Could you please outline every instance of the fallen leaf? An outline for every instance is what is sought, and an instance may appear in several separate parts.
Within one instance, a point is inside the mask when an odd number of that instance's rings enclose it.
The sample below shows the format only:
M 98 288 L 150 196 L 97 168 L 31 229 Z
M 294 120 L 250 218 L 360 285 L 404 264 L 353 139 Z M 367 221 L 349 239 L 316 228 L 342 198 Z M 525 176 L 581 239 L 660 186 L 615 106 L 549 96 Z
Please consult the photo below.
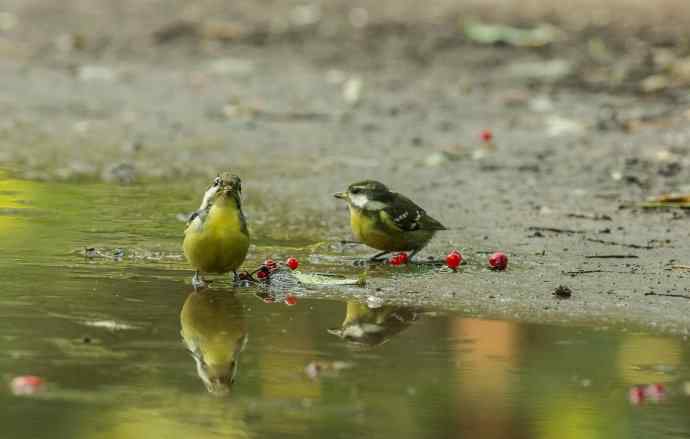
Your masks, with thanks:
M 646 208 L 678 207 L 690 207 L 690 194 L 663 194 L 658 196 L 649 198 L 644 202 L 638 205 L 641 207 Z
M 473 20 L 468 20 L 464 22 L 464 32 L 467 38 L 475 42 L 482 44 L 491 44 L 504 43 L 512 46 L 525 47 L 542 47 L 562 39 L 564 33 L 559 29 L 552 25 L 544 23 L 530 28 L 519 28 L 505 25 L 484 23 Z

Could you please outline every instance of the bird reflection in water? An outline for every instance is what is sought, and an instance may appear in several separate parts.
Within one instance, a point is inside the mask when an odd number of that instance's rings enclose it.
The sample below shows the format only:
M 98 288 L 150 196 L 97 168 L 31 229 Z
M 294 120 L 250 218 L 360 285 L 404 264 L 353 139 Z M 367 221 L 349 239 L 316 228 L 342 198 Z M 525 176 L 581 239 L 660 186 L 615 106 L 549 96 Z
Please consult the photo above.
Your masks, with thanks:
M 340 328 L 328 329 L 329 333 L 337 336 L 346 341 L 367 346 L 377 346 L 386 342 L 409 326 L 419 316 L 419 311 L 413 308 L 389 305 L 385 305 L 373 308 L 365 304 L 354 301 L 348 301 L 346 305 L 346 316 Z
M 185 344 L 195 361 L 198 374 L 209 392 L 216 395 L 225 395 L 229 394 L 238 371 L 239 357 L 246 344 L 248 338 L 246 321 L 244 316 L 242 304 L 235 295 L 226 291 L 208 290 L 189 293 L 180 313 L 181 327 L 181 334 Z

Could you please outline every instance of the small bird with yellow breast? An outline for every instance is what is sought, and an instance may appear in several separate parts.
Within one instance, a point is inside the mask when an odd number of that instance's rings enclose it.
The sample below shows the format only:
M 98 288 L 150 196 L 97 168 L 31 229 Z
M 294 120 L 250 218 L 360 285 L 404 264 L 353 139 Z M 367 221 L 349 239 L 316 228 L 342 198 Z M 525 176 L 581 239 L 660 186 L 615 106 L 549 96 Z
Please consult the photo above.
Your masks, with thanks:
M 241 179 L 237 176 L 230 173 L 223 173 L 214 179 L 213 183 L 205 192 L 200 208 L 191 215 L 187 223 L 183 245 L 184 254 L 195 271 L 192 283 L 195 288 L 205 287 L 206 283 L 203 277 L 203 273 L 224 273 L 233 272 L 237 280 L 237 270 L 245 260 L 249 248 L 250 240 L 246 221 L 241 204 Z
M 410 251 L 410 259 L 428 243 L 437 231 L 447 229 L 441 223 L 427 214 L 425 210 L 403 195 L 389 190 L 382 182 L 370 180 L 350 184 L 347 191 L 334 194 L 335 197 L 346 201 L 349 207 L 351 228 L 354 235 L 361 242 L 381 252 L 371 257 L 371 261 L 380 260 L 389 253 L 399 251 Z

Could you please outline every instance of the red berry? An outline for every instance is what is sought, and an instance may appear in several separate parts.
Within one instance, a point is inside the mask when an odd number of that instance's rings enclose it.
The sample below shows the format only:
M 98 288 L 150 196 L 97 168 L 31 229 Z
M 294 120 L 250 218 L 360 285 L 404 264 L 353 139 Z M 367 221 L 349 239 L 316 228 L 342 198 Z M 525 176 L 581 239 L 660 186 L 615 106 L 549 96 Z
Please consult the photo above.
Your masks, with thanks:
M 263 266 L 267 267 L 270 271 L 271 271 L 275 270 L 278 266 L 276 262 L 269 258 L 270 259 L 265 260 Z
M 257 278 L 261 280 L 264 280 L 268 278 L 269 277 L 269 273 L 268 269 L 263 269 L 266 267 L 262 267 L 256 274 Z
M 462 257 L 460 253 L 455 251 L 450 253 L 446 256 L 446 263 L 448 267 L 454 270 L 460 265 L 462 261 Z
M 508 259 L 506 255 L 502 252 L 496 252 L 490 256 L 488 262 L 491 269 L 498 270 L 506 270 L 508 263 Z
M 397 266 L 402 264 L 402 261 L 399 255 L 395 255 L 390 258 L 389 259 L 389 264 L 392 265 Z
M 663 400 L 666 394 L 666 388 L 661 384 L 650 384 L 645 387 L 643 391 L 645 397 L 657 402 Z
M 480 135 L 482 140 L 487 143 L 492 141 L 493 135 L 491 131 L 492 130 L 487 129 L 486 129 L 482 131 Z
M 284 300 L 286 305 L 291 306 L 296 305 L 297 303 L 297 298 L 292 294 L 288 294 Z
M 644 402 L 645 397 L 644 390 L 639 386 L 634 386 L 629 389 L 628 399 L 629 397 L 629 402 L 633 405 L 639 405 Z
M 409 260 L 407 253 L 401 252 L 402 253 L 398 253 L 397 256 L 399 259 L 400 260 L 400 264 L 407 264 Z
M 291 270 L 295 270 L 297 269 L 299 265 L 299 262 L 296 258 L 292 257 L 291 257 L 286 260 L 287 267 L 288 266 Z
M 13 379 L 10 384 L 11 390 L 14 395 L 32 395 L 42 390 L 44 384 L 44 380 L 38 376 L 30 375 L 26 375 L 22 376 L 18 376 Z

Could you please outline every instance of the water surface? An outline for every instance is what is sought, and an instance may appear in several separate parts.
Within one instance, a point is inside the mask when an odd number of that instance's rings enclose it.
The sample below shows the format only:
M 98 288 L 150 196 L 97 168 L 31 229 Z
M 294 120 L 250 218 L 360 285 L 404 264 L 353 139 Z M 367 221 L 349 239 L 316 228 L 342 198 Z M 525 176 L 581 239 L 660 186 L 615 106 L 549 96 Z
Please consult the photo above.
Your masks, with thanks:
M 317 291 L 298 291 L 296 306 L 265 302 L 253 288 L 233 289 L 228 282 L 216 282 L 208 292 L 194 293 L 189 284 L 190 273 L 179 252 L 182 224 L 175 215 L 197 204 L 195 191 L 167 185 L 113 187 L 97 184 L 62 184 L 19 181 L 0 176 L 0 341 L 0 368 L 7 383 L 15 375 L 34 374 L 46 379 L 46 390 L 34 396 L 14 396 L 6 385 L 0 393 L 2 438 L 363 437 L 601 438 L 665 438 L 690 436 L 690 399 L 684 393 L 690 350 L 684 339 L 618 328 L 553 326 L 481 319 L 460 313 L 388 305 L 371 309 L 362 301 L 341 299 L 336 289 L 324 297 Z M 272 236 L 270 224 L 264 224 L 247 265 L 255 265 L 268 254 L 295 254 L 305 261 L 310 250 L 327 235 Z M 667 391 L 663 400 L 630 404 L 628 395 L 632 386 L 661 383 Z M 349 272 L 336 262 L 338 256 L 325 254 L 328 263 L 316 266 L 305 263 L 305 270 Z M 98 257 L 86 258 L 83 249 L 94 247 Z M 123 258 L 112 258 L 122 248 Z

